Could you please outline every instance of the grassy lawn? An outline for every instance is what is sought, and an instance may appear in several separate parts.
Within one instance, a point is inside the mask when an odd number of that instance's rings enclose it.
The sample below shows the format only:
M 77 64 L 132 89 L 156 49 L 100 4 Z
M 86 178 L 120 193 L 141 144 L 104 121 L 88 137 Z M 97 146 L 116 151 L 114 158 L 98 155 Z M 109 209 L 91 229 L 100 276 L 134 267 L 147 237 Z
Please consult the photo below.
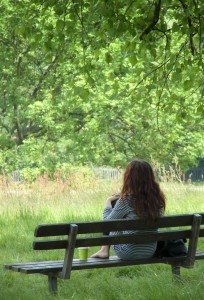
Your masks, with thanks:
M 98 220 L 102 218 L 102 211 L 105 199 L 113 193 L 118 191 L 121 183 L 117 181 L 106 182 L 97 180 L 93 178 L 82 178 L 80 174 L 70 182 L 57 180 L 51 182 L 45 178 L 41 178 L 34 184 L 11 185 L 7 186 L 2 185 L 0 195 L 0 261 L 2 265 L 9 262 L 15 262 L 52 259 L 63 259 L 63 251 L 32 251 L 32 245 L 34 228 L 39 224 L 47 223 L 70 222 L 88 220 Z M 203 272 L 204 262 L 198 261 L 193 269 L 181 269 L 182 282 L 178 284 L 172 282 L 171 270 L 169 266 L 162 265 L 150 266 L 123 267 L 114 269 L 86 270 L 73 272 L 70 281 L 59 280 L 58 294 L 55 299 L 95 300 L 106 299 L 149 299 L 161 300 L 184 299 L 204 299 L 204 281 Z M 13 300 L 50 299 L 55 298 L 48 293 L 47 282 L 47 276 L 37 275 L 26 275 L 9 271 L 4 271 L 1 265 L 0 274 L 0 300 Z M 167 197 L 167 214 L 200 212 L 204 212 L 204 203 L 203 198 L 204 186 L 198 186 L 191 184 L 166 183 L 161 185 Z M 204 241 L 199 241 L 199 248 L 204 250 Z M 91 249 L 91 253 L 97 249 Z

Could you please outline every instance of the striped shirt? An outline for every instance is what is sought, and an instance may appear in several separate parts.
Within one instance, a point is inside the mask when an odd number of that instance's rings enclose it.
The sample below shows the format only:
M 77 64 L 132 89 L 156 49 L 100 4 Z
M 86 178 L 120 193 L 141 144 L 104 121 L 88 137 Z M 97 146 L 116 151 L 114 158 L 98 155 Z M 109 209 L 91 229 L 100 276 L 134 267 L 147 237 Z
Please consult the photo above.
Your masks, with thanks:
M 115 253 L 120 259 L 127 260 L 143 259 L 152 257 L 154 254 L 156 249 L 157 243 L 155 242 L 148 242 L 150 243 L 140 244 L 126 244 L 114 245 L 112 246 Z M 106 207 L 103 214 L 105 220 L 120 219 L 139 219 L 139 218 L 130 205 L 129 206 L 128 199 L 122 199 L 118 200 L 115 205 L 114 208 Z M 132 234 L 138 232 L 145 232 L 145 230 L 132 231 L 128 230 L 130 231 L 116 232 L 112 232 L 109 234 L 113 235 L 122 234 L 120 233 L 127 234 Z M 157 231 L 157 229 L 149 229 L 152 231 Z

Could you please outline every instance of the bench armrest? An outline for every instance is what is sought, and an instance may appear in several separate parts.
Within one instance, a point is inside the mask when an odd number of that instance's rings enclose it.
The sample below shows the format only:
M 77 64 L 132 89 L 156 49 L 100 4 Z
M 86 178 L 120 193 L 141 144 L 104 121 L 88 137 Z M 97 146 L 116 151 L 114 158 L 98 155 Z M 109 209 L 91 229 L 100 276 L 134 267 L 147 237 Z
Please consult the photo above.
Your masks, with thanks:
M 202 217 L 200 214 L 194 214 L 192 227 L 191 232 L 191 236 L 189 240 L 189 242 L 187 258 L 184 264 L 186 268 L 187 267 L 193 267 L 195 260 L 197 246 L 199 235 L 200 228 Z
M 78 231 L 78 226 L 75 224 L 70 224 L 70 229 L 68 241 L 68 245 L 65 252 L 64 262 L 62 272 L 59 273 L 58 276 L 63 279 L 69 279 L 71 274 L 72 263 L 74 254 L 76 239 Z

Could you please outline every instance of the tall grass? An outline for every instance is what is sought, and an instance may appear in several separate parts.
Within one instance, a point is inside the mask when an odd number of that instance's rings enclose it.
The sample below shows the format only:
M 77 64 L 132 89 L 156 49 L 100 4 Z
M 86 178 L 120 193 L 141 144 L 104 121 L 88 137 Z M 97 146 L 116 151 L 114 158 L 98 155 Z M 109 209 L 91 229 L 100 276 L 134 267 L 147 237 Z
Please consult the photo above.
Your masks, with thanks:
M 22 183 L 8 182 L 4 175 L 1 179 L 0 188 L 0 260 L 3 264 L 9 262 L 28 261 L 50 259 L 63 259 L 63 251 L 32 251 L 33 232 L 36 225 L 44 223 L 70 222 L 88 220 L 96 220 L 101 219 L 105 199 L 110 195 L 120 190 L 121 179 L 108 181 L 99 179 L 92 173 L 88 174 L 82 170 L 77 170 L 64 179 L 57 173 L 52 181 L 46 175 L 38 177 L 36 181 L 31 183 Z M 204 281 L 202 274 L 203 262 L 199 261 L 193 270 L 182 269 L 183 283 L 178 285 L 172 282 L 170 267 L 166 266 L 143 266 L 108 269 L 74 272 L 70 281 L 59 280 L 59 293 L 55 299 L 73 299 L 77 300 L 114 299 L 179 299 L 204 299 L 203 293 Z M 0 274 L 0 300 L 18 299 L 27 300 L 37 299 L 41 300 L 52 299 L 47 290 L 47 277 L 40 275 L 25 275 L 13 272 L 5 271 L 1 267 Z M 167 214 L 200 212 L 204 211 L 204 204 L 203 197 L 204 187 L 171 180 L 164 180 L 161 185 L 167 197 Z M 204 246 L 200 241 L 199 248 Z

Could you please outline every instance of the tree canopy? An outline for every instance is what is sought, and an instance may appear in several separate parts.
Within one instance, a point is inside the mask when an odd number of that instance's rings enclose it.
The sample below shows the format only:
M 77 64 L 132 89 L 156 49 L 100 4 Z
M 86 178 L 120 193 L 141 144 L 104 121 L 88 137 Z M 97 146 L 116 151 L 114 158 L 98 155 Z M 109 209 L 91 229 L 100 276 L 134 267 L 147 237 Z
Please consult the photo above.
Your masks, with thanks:
M 203 59 L 204 49 L 204 4 L 202 0 L 146 0 L 142 1 L 130 0 L 61 0 L 57 1 L 49 0 L 2 0 L 0 31 L 1 70 L 0 109 L 0 165 L 7 170 L 37 167 L 42 170 L 53 170 L 67 163 L 77 164 L 90 162 L 97 165 L 123 165 L 134 157 L 148 159 L 152 158 L 164 164 L 169 164 L 176 155 L 183 169 L 196 164 L 196 159 L 204 155 L 204 141 L 203 137 L 204 121 L 204 63 Z

